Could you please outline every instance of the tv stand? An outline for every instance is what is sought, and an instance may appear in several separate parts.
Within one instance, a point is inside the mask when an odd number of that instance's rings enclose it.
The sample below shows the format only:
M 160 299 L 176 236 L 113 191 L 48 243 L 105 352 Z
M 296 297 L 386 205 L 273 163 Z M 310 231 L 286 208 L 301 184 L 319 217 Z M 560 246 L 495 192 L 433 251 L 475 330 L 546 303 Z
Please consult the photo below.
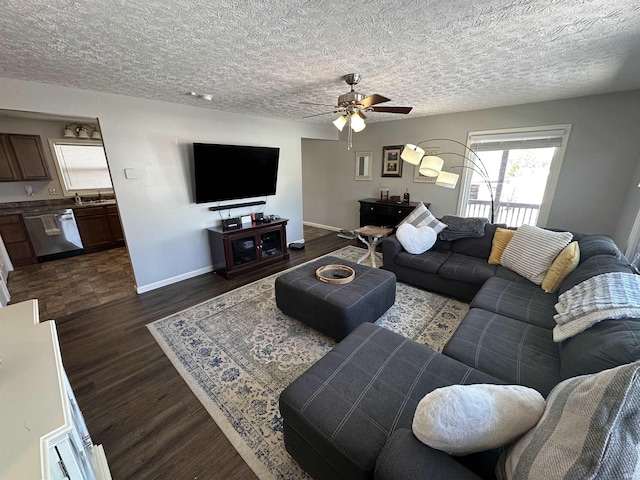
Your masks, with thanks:
M 256 269 L 266 265 L 286 260 L 290 257 L 287 250 L 286 231 L 287 218 L 264 223 L 247 224 L 232 230 L 224 230 L 220 227 L 208 228 L 208 232 L 214 271 L 228 279 Z

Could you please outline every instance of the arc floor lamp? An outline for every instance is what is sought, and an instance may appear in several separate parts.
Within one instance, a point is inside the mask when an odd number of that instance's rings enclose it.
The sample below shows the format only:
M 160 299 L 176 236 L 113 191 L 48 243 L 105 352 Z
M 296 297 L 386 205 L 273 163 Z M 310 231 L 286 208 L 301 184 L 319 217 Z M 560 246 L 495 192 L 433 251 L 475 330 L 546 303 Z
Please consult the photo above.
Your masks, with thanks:
M 401 158 L 408 163 L 415 165 L 419 165 L 419 173 L 424 176 L 431 177 L 436 177 L 435 185 L 447 188 L 454 189 L 459 179 L 459 175 L 450 171 L 455 168 L 468 169 L 478 173 L 485 183 L 490 193 L 491 205 L 491 212 L 490 221 L 494 224 L 495 210 L 493 190 L 487 169 L 477 153 L 466 145 L 456 140 L 445 138 L 432 138 L 413 144 L 406 144 L 401 154 Z M 449 167 L 449 171 L 441 171 L 445 161 L 438 156 L 432 155 L 425 155 L 425 150 L 418 145 L 435 141 L 446 141 L 455 143 L 465 148 L 465 153 L 467 151 L 473 154 L 475 158 L 471 158 L 467 155 L 454 152 L 449 152 L 439 153 L 439 155 L 456 155 L 468 161 L 471 165 L 456 165 Z

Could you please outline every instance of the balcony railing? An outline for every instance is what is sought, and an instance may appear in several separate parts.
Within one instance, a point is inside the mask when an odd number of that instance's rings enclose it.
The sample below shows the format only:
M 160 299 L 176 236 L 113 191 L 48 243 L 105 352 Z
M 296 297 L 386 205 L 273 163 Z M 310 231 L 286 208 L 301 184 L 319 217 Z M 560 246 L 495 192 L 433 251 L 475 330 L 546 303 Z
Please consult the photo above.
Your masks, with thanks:
M 511 227 L 516 227 L 523 224 L 535 225 L 539 216 L 540 204 L 515 203 L 509 202 L 500 202 L 495 214 L 495 223 L 503 223 Z M 465 215 L 466 217 L 481 217 L 490 218 L 491 205 L 490 201 L 480 200 L 473 200 L 469 199 Z

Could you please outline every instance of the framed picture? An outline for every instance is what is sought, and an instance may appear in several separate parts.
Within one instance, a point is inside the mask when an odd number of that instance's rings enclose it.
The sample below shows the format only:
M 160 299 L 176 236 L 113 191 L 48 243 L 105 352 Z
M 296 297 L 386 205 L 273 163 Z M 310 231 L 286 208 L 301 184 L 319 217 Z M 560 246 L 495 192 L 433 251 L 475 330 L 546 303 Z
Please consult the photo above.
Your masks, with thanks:
M 403 162 L 400 155 L 404 146 L 400 145 L 398 146 L 387 146 L 383 147 L 382 173 L 381 177 L 402 177 L 402 172 Z
M 371 181 L 371 171 L 372 151 L 364 151 L 362 152 L 356 152 L 355 157 L 355 180 L 366 181 Z
M 420 174 L 419 171 L 420 164 L 414 166 L 414 174 L 413 183 L 428 183 L 435 184 L 437 177 L 428 177 Z M 439 147 L 434 147 L 425 149 L 425 156 L 432 155 L 437 155 L 439 152 Z

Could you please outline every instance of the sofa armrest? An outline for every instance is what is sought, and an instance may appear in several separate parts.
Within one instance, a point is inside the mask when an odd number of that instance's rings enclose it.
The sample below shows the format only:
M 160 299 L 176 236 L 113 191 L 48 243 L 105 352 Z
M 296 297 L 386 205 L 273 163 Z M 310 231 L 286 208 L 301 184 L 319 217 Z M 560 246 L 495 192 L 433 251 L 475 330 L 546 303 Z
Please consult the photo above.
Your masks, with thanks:
M 409 429 L 402 428 L 395 431 L 387 441 L 377 460 L 375 469 L 374 480 L 403 480 L 407 479 L 418 480 L 443 479 L 472 480 L 481 480 L 481 478 L 444 452 L 430 448 L 419 441 Z
M 395 273 L 395 259 L 396 255 L 404 250 L 402 246 L 394 234 L 383 239 L 380 244 L 381 246 L 383 258 L 383 264 L 382 268 Z

